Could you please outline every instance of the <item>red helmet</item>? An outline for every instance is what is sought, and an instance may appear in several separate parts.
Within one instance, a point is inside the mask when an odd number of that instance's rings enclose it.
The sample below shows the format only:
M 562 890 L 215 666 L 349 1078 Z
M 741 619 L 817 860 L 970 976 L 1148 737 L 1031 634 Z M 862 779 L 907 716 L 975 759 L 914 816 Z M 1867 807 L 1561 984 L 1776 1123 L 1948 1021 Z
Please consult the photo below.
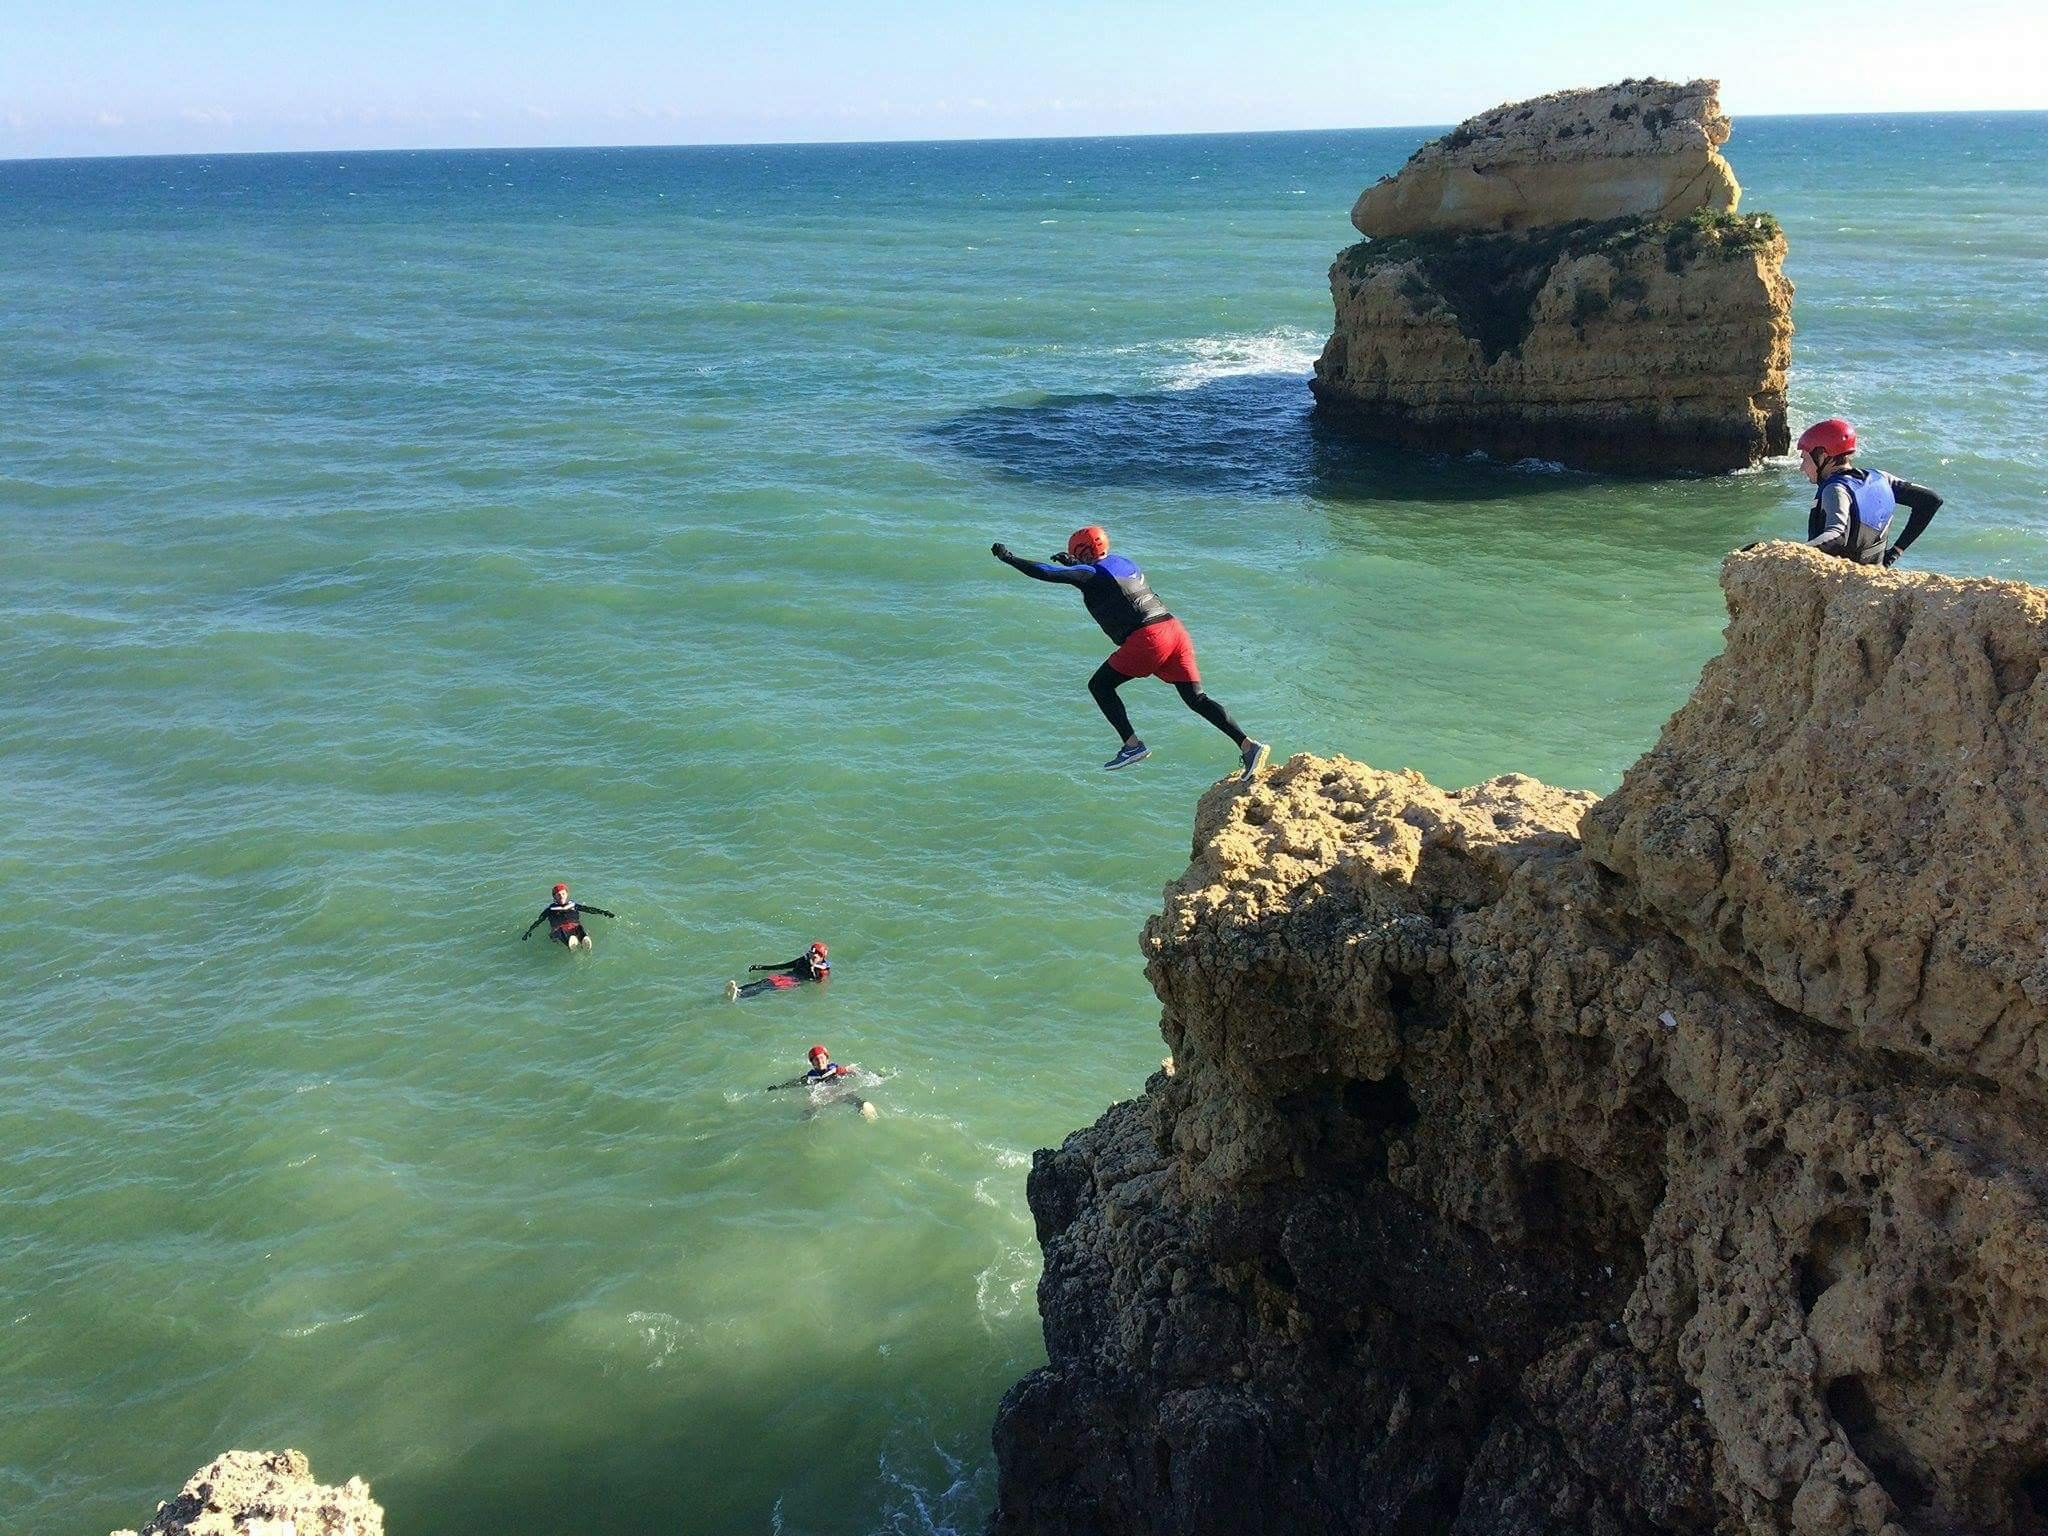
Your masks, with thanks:
M 824 941 L 814 941 L 810 944 L 808 953 L 820 959 L 827 958 L 829 951 Z
M 569 889 L 566 884 L 558 883 L 552 887 L 552 896 L 558 901 L 569 894 Z
M 807 1053 L 808 1059 L 814 1063 L 821 1058 L 829 1059 L 830 1053 L 822 1044 L 814 1044 Z
M 1075 561 L 1092 562 L 1106 556 L 1110 547 L 1108 536 L 1100 526 L 1091 525 L 1078 530 L 1070 536 L 1067 545 L 1067 553 Z
M 1837 457 L 1853 454 L 1858 446 L 1854 427 L 1846 420 L 1838 417 L 1820 421 L 1807 428 L 1798 439 L 1797 446 L 1801 452 Z

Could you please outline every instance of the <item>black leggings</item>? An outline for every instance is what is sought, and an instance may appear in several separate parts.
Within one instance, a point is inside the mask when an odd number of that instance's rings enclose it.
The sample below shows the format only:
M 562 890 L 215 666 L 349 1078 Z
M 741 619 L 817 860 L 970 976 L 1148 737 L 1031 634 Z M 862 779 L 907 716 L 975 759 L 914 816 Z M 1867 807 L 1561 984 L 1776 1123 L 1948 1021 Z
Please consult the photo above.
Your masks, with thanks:
M 1089 679 L 1089 689 L 1104 716 L 1123 740 L 1130 740 L 1135 733 L 1117 690 L 1124 683 L 1132 680 L 1105 661 Z M 1179 682 L 1173 685 L 1184 704 L 1242 747 L 1247 738 L 1225 708 L 1201 689 L 1199 683 Z

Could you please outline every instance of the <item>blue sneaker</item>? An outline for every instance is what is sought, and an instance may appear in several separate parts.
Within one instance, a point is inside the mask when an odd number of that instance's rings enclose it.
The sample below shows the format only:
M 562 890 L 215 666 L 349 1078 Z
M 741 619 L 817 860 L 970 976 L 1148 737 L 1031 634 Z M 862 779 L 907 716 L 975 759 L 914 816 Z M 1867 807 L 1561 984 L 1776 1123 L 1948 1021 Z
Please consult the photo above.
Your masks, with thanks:
M 1251 780 L 1260 768 L 1264 767 L 1268 759 L 1269 748 L 1267 744 L 1247 739 L 1241 753 L 1242 770 L 1238 778 L 1240 782 Z
M 1120 749 L 1115 756 L 1103 765 L 1104 771 L 1113 771 L 1124 768 L 1149 756 L 1149 749 L 1141 742 L 1133 742 Z

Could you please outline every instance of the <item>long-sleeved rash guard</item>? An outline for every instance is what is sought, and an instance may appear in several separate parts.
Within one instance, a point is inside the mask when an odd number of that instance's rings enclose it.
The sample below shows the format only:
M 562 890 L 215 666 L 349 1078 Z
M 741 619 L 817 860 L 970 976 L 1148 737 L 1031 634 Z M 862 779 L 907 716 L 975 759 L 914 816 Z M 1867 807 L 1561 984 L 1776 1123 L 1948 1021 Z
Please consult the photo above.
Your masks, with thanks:
M 1119 646 L 1139 629 L 1174 617 L 1151 589 L 1140 567 L 1121 555 L 1109 554 L 1094 562 L 1065 565 L 1027 560 L 1013 555 L 1004 556 L 1006 563 L 1034 579 L 1078 587 L 1087 610 L 1111 641 Z
M 563 933 L 580 926 L 580 915 L 586 912 L 615 919 L 615 914 L 605 909 L 573 902 L 550 904 L 529 926 L 522 935 L 523 940 L 544 922 L 549 923 L 552 933 Z
M 1943 504 L 1943 498 L 1931 490 L 1881 471 L 1851 469 L 1830 474 L 1819 486 L 1810 512 L 1807 543 L 1814 548 L 1870 565 L 1883 562 L 1889 521 L 1871 527 L 1861 514 L 1859 503 L 1875 489 L 1882 501 L 1882 488 L 1868 484 L 1874 480 L 1890 491 L 1892 502 L 1909 510 L 1908 524 L 1892 546 L 1903 552 L 1914 543 Z
M 796 977 L 800 980 L 821 980 L 830 973 L 831 967 L 828 959 L 815 959 L 807 952 L 793 961 L 777 965 L 749 965 L 749 972 L 765 972 Z

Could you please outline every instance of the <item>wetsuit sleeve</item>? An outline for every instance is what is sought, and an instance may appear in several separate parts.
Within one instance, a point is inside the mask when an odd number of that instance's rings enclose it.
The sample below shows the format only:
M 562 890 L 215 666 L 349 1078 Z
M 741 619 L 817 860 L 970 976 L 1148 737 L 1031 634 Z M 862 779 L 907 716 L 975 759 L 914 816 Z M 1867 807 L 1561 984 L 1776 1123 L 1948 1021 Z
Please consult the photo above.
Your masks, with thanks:
M 616 920 L 616 914 L 606 909 L 586 904 L 579 904 L 577 910 L 579 914 L 587 912 Z
M 1910 515 L 1907 525 L 1893 546 L 1901 551 L 1910 547 L 1924 531 L 1943 504 L 1943 498 L 1928 488 L 1894 477 L 1892 481 L 1892 489 L 1899 504 L 1908 508 Z
M 1013 554 L 1005 557 L 1005 562 L 1026 575 L 1041 581 L 1079 586 L 1084 584 L 1096 574 L 1095 567 L 1088 564 L 1065 566 L 1044 562 L 1026 560 Z
M 1846 551 L 1850 534 L 1853 498 L 1846 484 L 1836 479 L 1822 488 L 1820 498 L 1825 521 L 1821 534 L 1807 541 L 1809 546 L 1820 550 L 1839 553 Z
M 800 957 L 796 960 L 780 964 L 757 964 L 748 966 L 749 972 L 764 972 L 774 974 L 785 974 L 794 975 L 807 970 L 807 957 Z
M 521 935 L 523 941 L 529 937 L 542 923 L 546 922 L 549 914 L 546 909 L 539 915 Z

